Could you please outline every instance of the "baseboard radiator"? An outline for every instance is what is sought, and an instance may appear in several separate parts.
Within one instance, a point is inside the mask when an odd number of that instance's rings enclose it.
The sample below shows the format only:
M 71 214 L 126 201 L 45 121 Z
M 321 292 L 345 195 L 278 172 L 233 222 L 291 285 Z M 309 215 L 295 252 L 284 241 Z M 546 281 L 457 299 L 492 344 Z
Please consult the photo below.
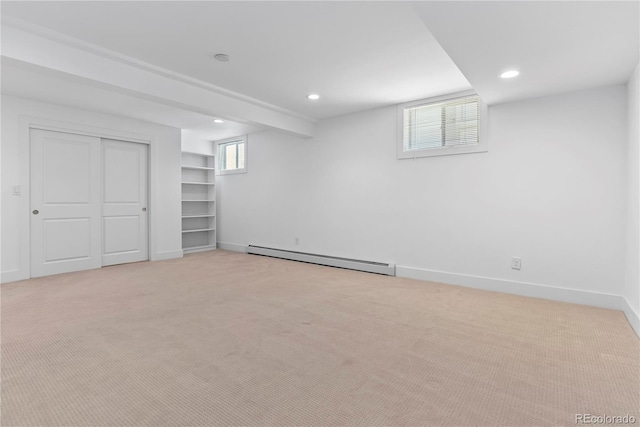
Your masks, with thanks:
M 329 266 L 387 275 L 391 276 L 395 276 L 395 265 L 376 262 L 367 261 L 343 258 L 285 250 L 249 245 L 247 248 L 247 253 L 291 260 Z

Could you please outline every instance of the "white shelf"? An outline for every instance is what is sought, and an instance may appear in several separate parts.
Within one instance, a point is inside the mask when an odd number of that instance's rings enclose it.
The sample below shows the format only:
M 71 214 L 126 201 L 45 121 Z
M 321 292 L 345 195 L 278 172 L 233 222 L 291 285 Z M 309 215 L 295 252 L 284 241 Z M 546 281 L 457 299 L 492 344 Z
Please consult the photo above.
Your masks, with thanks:
M 196 170 L 211 171 L 215 171 L 215 168 L 211 167 L 192 166 L 188 165 L 182 165 L 181 167 L 184 169 Z
M 204 228 L 202 229 L 184 230 L 182 230 L 182 233 L 191 233 L 209 231 L 213 231 L 216 229 L 214 228 Z
M 208 185 L 212 186 L 216 184 L 212 182 L 197 182 L 183 181 L 182 184 L 191 185 Z
M 216 249 L 215 186 L 215 155 L 183 151 L 182 160 L 182 244 L 184 252 L 194 252 Z M 211 149 L 215 148 L 212 143 Z
M 188 253 L 206 251 L 216 249 L 216 245 L 204 245 L 202 246 L 184 247 L 183 250 L 184 253 Z
M 216 156 L 213 154 L 207 154 L 195 152 L 189 151 L 184 151 L 183 149 L 182 153 L 184 154 L 195 155 L 199 156 L 212 158 Z

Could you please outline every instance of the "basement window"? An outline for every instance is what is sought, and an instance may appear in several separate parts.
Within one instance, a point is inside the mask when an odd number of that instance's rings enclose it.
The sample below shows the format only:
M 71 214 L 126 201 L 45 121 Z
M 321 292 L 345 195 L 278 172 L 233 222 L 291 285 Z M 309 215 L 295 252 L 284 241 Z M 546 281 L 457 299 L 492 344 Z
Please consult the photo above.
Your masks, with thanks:
M 482 152 L 487 152 L 487 139 L 482 133 L 486 116 L 486 108 L 478 96 L 474 93 L 466 92 L 402 104 L 398 106 L 398 124 L 397 155 L 398 159 L 413 159 L 419 157 L 424 157 Z
M 247 137 L 245 136 L 222 140 L 217 143 L 218 149 L 218 170 L 220 174 L 225 174 L 246 173 L 247 169 Z

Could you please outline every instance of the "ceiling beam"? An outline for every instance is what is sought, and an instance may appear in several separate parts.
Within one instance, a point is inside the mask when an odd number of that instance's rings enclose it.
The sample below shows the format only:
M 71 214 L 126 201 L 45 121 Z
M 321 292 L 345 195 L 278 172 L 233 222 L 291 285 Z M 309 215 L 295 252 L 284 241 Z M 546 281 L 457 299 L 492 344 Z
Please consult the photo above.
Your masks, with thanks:
M 115 91 L 179 108 L 242 123 L 263 126 L 307 138 L 314 136 L 315 128 L 314 120 L 252 98 L 161 68 L 43 28 L 34 29 L 34 25 L 19 25 L 17 19 L 6 22 L 3 18 L 2 41 L 2 57 L 17 63 L 29 64 L 41 69 L 66 74 L 103 87 L 108 87 Z

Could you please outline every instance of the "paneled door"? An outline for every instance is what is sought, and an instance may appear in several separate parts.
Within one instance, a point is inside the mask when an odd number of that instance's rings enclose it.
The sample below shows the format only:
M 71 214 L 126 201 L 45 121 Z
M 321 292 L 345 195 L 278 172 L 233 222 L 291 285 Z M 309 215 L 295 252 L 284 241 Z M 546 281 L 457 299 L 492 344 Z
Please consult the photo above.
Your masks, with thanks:
M 101 267 L 101 222 L 100 189 L 101 175 L 100 154 L 101 140 L 94 137 L 32 129 L 30 133 L 31 203 L 31 277 L 36 277 L 67 272 Z
M 147 146 L 143 144 L 103 139 L 102 144 L 102 166 L 103 176 L 102 183 L 103 187 L 102 194 L 102 266 L 148 260 L 148 222 L 147 199 Z

